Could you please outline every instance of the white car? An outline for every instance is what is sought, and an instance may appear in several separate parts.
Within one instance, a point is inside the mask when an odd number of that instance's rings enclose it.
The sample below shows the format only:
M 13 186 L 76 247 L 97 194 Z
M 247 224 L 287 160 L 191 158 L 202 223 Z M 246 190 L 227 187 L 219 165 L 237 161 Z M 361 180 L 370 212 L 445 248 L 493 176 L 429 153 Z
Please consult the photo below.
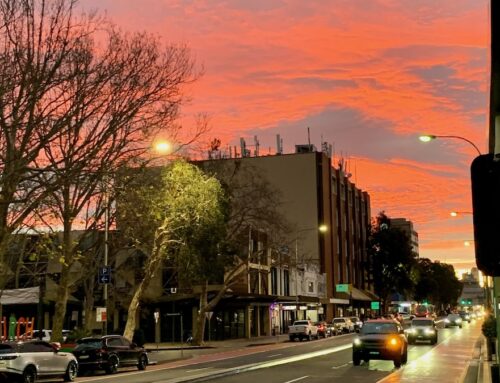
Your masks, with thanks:
M 355 327 L 354 324 L 349 317 L 339 317 L 333 319 L 332 323 L 336 330 L 337 335 L 338 334 L 343 333 L 350 333 L 355 331 Z
M 42 340 L 47 342 L 51 342 L 52 330 L 47 329 L 43 329 L 42 332 L 41 337 L 40 339 L 40 330 L 34 330 L 31 337 L 27 334 L 23 334 L 22 338 L 25 339 L 35 339 Z M 63 343 L 64 342 L 65 342 L 70 332 L 70 330 L 62 330 Z
M 73 354 L 66 352 L 59 352 L 56 346 L 47 342 L 38 340 L 32 340 L 28 341 L 8 342 L 0 343 L 0 381 L 5 381 L 1 378 L 6 378 L 8 382 L 16 381 L 24 383 L 34 383 L 37 379 L 58 378 L 62 378 L 67 382 L 75 381 L 78 371 L 78 362 Z

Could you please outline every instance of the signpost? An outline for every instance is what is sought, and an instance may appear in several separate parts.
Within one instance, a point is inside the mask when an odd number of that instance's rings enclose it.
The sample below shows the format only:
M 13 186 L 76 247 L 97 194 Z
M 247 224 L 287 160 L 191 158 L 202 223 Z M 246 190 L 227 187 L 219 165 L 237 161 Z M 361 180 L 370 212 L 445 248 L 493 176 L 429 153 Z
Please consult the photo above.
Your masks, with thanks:
M 181 334 L 180 338 L 181 342 L 181 357 L 183 357 L 183 346 L 184 342 L 183 337 L 183 320 L 182 313 L 167 313 L 166 316 L 169 317 L 174 317 L 179 316 L 180 318 L 180 324 Z
M 111 267 L 109 266 L 101 266 L 103 267 L 99 267 L 98 280 L 100 284 L 107 284 L 111 283 Z
M 205 317 L 208 321 L 208 340 L 210 343 L 211 339 L 211 319 L 213 315 L 213 312 L 211 311 L 209 312 L 205 312 Z

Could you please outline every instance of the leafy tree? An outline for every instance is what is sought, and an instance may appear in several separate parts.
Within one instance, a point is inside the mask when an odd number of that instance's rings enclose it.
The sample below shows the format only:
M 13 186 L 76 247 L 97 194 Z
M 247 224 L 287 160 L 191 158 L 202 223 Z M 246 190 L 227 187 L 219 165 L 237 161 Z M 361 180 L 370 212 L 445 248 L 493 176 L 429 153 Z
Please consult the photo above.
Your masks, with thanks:
M 220 183 L 214 178 L 206 175 L 197 167 L 182 161 L 176 161 L 163 172 L 158 194 L 152 185 L 145 184 L 129 194 L 125 193 L 121 202 L 120 219 L 126 236 L 134 239 L 135 244 L 147 251 L 142 277 L 134 292 L 129 307 L 124 336 L 131 338 L 136 326 L 136 313 L 143 296 L 150 283 L 164 261 L 170 258 L 175 258 L 177 264 L 195 263 L 193 269 L 212 268 L 210 264 L 202 262 L 201 252 L 207 252 L 215 256 L 214 248 L 222 236 L 224 223 L 224 195 Z M 153 230 L 152 242 L 147 242 L 151 237 L 151 231 L 140 229 L 138 235 L 135 235 L 137 224 L 131 227 L 130 223 L 137 222 L 137 214 Z M 186 270 L 193 270 L 190 266 Z
M 408 293 L 414 290 L 414 281 L 412 278 L 412 268 L 414 267 L 416 255 L 413 251 L 409 238 L 404 232 L 396 228 L 390 227 L 390 219 L 386 216 L 384 212 L 380 212 L 372 226 L 370 236 L 368 243 L 368 253 L 371 259 L 372 271 L 374 282 L 375 292 L 380 298 L 385 309 L 387 309 L 390 299 L 391 294 L 395 292 Z

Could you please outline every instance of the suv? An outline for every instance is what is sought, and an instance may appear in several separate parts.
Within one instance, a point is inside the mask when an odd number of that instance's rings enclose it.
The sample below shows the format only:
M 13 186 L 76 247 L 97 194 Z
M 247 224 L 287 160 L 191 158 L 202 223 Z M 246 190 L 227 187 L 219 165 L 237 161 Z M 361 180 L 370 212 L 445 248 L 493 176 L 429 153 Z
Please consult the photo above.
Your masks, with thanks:
M 345 317 L 339 317 L 333 319 L 332 323 L 334 326 L 337 334 L 354 332 L 354 325 L 350 319 L 351 318 Z
M 43 379 L 60 377 L 67 381 L 74 381 L 78 372 L 78 364 L 76 358 L 70 353 L 60 352 L 56 344 L 50 344 L 44 341 L 37 340 L 29 341 L 8 342 L 0 343 L 0 381 L 2 377 L 9 379 L 6 381 L 33 382 L 39 378 Z
M 437 343 L 438 338 L 437 329 L 436 325 L 433 319 L 429 318 L 414 318 L 411 323 L 411 327 L 407 331 L 408 344 L 412 344 L 418 341 L 424 341 L 429 340 L 433 345 Z
M 379 360 L 393 360 L 395 368 L 398 368 L 407 362 L 408 343 L 402 326 L 397 322 L 393 320 L 370 320 L 365 322 L 360 332 L 360 336 L 354 339 L 352 349 L 353 365 L 358 366 L 362 360 L 367 363 L 372 359 Z
M 119 335 L 107 335 L 109 336 L 83 338 L 77 341 L 77 345 L 72 352 L 76 357 L 81 369 L 104 369 L 106 373 L 111 374 L 116 373 L 119 367 L 124 366 L 135 366 L 140 370 L 145 370 L 148 363 L 148 357 L 145 349 L 136 345 L 124 337 Z
M 460 328 L 462 328 L 462 319 L 459 314 L 449 314 L 445 319 L 444 318 L 445 328 L 447 328 L 451 326 L 457 326 Z

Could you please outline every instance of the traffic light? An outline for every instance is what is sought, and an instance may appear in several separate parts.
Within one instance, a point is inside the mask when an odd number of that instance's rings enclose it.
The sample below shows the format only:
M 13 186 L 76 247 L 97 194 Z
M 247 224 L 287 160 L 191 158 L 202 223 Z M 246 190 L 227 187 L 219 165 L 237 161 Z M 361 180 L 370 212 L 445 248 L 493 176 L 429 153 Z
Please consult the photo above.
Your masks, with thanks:
M 479 269 L 485 274 L 489 276 L 500 276 L 500 161 L 494 161 L 493 154 L 487 154 L 476 157 L 471 164 L 471 172 L 474 236 L 476 263 Z

